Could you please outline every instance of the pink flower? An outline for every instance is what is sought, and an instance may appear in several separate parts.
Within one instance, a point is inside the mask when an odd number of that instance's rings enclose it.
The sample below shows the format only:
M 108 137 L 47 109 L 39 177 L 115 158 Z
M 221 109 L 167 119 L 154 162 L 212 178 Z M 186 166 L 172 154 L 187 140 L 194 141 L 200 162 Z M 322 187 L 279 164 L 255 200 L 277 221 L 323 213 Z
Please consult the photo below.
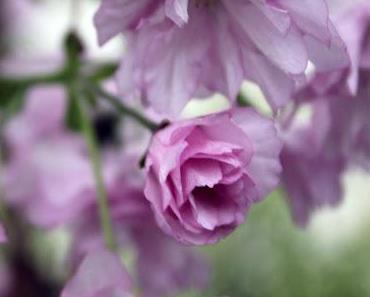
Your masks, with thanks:
M 144 227 L 137 225 L 131 228 L 131 235 L 135 244 L 138 254 L 137 267 L 139 284 L 143 289 L 145 297 L 157 297 L 174 296 L 175 293 L 179 293 L 191 289 L 201 290 L 206 288 L 209 280 L 209 268 L 205 260 L 200 254 L 188 247 L 183 246 L 171 238 L 165 235 L 156 225 L 152 215 L 150 218 L 151 225 Z M 156 274 L 153 271 L 161 272 Z
M 333 17 L 339 32 L 347 45 L 352 64 L 349 69 L 323 74 L 316 74 L 301 91 L 295 95 L 295 100 L 308 102 L 313 111 L 313 116 L 306 127 L 300 128 L 290 127 L 285 147 L 282 154 L 282 161 L 283 169 L 282 180 L 287 192 L 295 221 L 301 225 L 306 225 L 312 212 L 323 207 L 336 205 L 343 199 L 343 191 L 341 183 L 341 177 L 345 170 L 352 166 L 370 170 L 370 88 L 370 40 L 367 35 L 370 25 L 370 7 L 367 1 L 343 3 L 344 7 Z
M 343 193 L 342 190 L 341 177 L 346 165 L 346 157 L 340 153 L 340 148 L 329 145 L 328 138 L 331 128 L 330 117 L 324 101 L 315 103 L 314 112 L 308 123 L 302 126 L 291 125 L 287 130 L 282 132 L 284 140 L 284 147 L 281 156 L 281 160 L 283 168 L 282 175 L 282 184 L 286 192 L 294 221 L 301 226 L 306 226 L 313 212 L 321 208 L 329 206 L 336 206 L 341 202 Z
M 312 212 L 326 206 L 336 206 L 342 201 L 343 193 L 341 178 L 347 168 L 354 166 L 370 171 L 370 88 L 370 77 L 362 76 L 362 82 L 359 86 L 358 95 L 354 97 L 329 94 L 323 97 L 318 97 L 309 105 L 312 109 L 313 114 L 307 123 L 302 128 L 292 124 L 284 133 L 285 144 L 282 154 L 282 163 L 283 167 L 282 180 L 288 195 L 295 221 L 300 225 L 306 225 Z
M 171 238 L 167 236 L 158 228 L 149 205 L 143 194 L 143 178 L 138 172 L 137 161 L 129 158 L 115 155 L 117 157 L 111 159 L 111 165 L 107 164 L 115 172 L 113 181 L 108 185 L 109 203 L 116 237 L 120 247 L 125 250 L 133 247 L 137 256 L 133 264 L 137 273 L 134 277 L 135 282 L 142 291 L 145 297 L 160 297 L 171 296 L 190 288 L 202 289 L 207 285 L 208 277 L 208 267 L 201 257 L 189 248 L 181 245 Z M 91 251 L 104 247 L 104 241 L 101 231 L 95 196 L 90 194 L 91 204 L 73 224 L 73 236 L 72 259 L 74 263 L 79 262 L 82 256 Z M 152 273 L 156 271 L 161 273 Z
M 24 108 L 6 127 L 6 140 L 9 151 L 5 171 L 7 201 L 28 219 L 34 225 L 45 228 L 52 228 L 62 225 L 70 227 L 74 238 L 72 253 L 73 264 L 79 263 L 84 255 L 105 246 L 100 225 L 94 179 L 91 172 L 91 166 L 83 139 L 67 130 L 64 123 L 64 115 L 67 99 L 61 88 L 57 86 L 34 88 L 27 96 Z M 200 288 L 205 286 L 207 279 L 207 267 L 200 257 L 192 251 L 180 245 L 172 239 L 163 234 L 156 224 L 148 203 L 143 194 L 143 176 L 138 169 L 138 157 L 133 157 L 111 143 L 116 134 L 124 133 L 125 147 L 134 145 L 131 150 L 141 147 L 140 134 L 126 119 L 124 127 L 135 132 L 135 137 L 127 135 L 126 131 L 115 131 L 109 114 L 99 114 L 94 123 L 102 147 L 103 174 L 109 197 L 111 214 L 120 246 L 125 249 L 134 246 L 139 256 L 136 263 L 137 273 L 135 280 L 147 297 L 171 296 L 175 293 L 193 287 Z M 161 271 L 160 277 L 147 267 L 154 267 Z M 150 239 L 156 240 L 156 249 L 150 248 Z M 177 257 L 165 257 L 168 253 Z
M 27 95 L 24 109 L 10 121 L 5 130 L 5 140 L 9 150 L 9 155 L 6 163 L 4 177 L 7 202 L 20 209 L 33 224 L 46 228 L 54 227 L 67 222 L 77 215 L 86 204 L 86 200 L 82 199 L 86 191 L 94 191 L 94 180 L 92 176 L 90 163 L 85 148 L 83 139 L 66 130 L 64 122 L 64 114 L 67 103 L 67 98 L 62 88 L 57 86 L 33 88 Z
M 319 72 L 343 67 L 348 64 L 348 57 L 343 43 L 329 18 L 328 9 L 324 0 L 279 0 L 273 1 L 251 0 L 218 0 L 214 1 L 162 0 L 146 0 L 130 1 L 104 0 L 95 18 L 100 43 L 103 43 L 120 32 L 126 33 L 128 38 L 128 50 L 117 77 L 121 92 L 126 97 L 141 98 L 160 112 L 178 114 L 190 98 L 207 96 L 218 91 L 234 101 L 244 79 L 249 79 L 259 84 L 274 109 L 285 105 L 295 87 L 295 83 L 302 80 L 308 61 L 312 61 Z
M 296 151 L 289 149 L 285 149 L 282 154 L 282 163 L 283 167 L 282 182 L 285 188 L 290 206 L 293 218 L 296 224 L 303 227 L 307 225 L 313 212 L 325 207 L 331 206 L 332 207 L 336 206 L 342 201 L 343 195 L 343 191 L 341 181 L 344 165 L 343 159 L 333 159 L 323 154 L 319 154 L 311 156 L 305 155 L 305 151 Z
M 344 41 L 347 48 L 351 63 L 346 68 L 336 71 L 325 73 L 317 73 L 308 83 L 304 85 L 298 96 L 298 100 L 312 100 L 316 95 L 340 94 L 346 96 L 350 95 L 355 97 L 360 87 L 360 77 L 362 72 L 369 72 L 370 68 L 370 40 L 368 33 L 370 26 L 370 3 L 367 1 L 353 1 L 351 3 L 344 1 L 340 4 L 335 2 L 334 7 L 341 7 L 338 11 L 333 14 L 333 21 L 341 37 Z M 334 1 L 330 0 L 329 3 Z
M 367 0 L 362 2 L 354 3 L 335 17 L 335 24 L 337 25 L 338 31 L 347 46 L 351 62 L 351 68 L 349 74 L 346 73 L 347 77 L 346 85 L 352 94 L 356 94 L 358 89 L 359 77 L 361 69 L 370 69 L 370 39 L 368 36 L 368 32 L 370 28 L 370 4 Z
M 67 106 L 67 96 L 64 90 L 61 86 L 53 85 L 55 86 L 45 86 L 33 88 L 26 94 L 25 105 L 21 112 L 9 122 L 6 128 L 5 135 L 7 143 L 10 147 L 12 155 L 19 154 L 23 154 L 32 146 L 46 139 L 58 136 L 63 136 L 64 124 L 64 116 Z
M 111 252 L 104 250 L 96 250 L 96 251 L 89 253 L 82 262 L 75 275 L 67 284 L 63 290 L 61 297 L 129 297 L 133 296 L 130 276 L 117 256 Z
M 361 78 L 362 83 L 360 83 L 358 93 L 356 97 L 342 96 L 329 96 L 323 99 L 325 103 L 328 113 L 328 118 L 330 121 L 330 127 L 326 139 L 326 144 L 331 150 L 331 155 L 339 155 L 345 158 L 348 166 L 353 166 L 360 167 L 366 170 L 370 171 L 370 73 L 368 73 L 367 78 L 363 74 Z
M 282 163 L 283 167 L 282 182 L 285 187 L 292 210 L 294 220 L 300 225 L 306 225 L 309 221 L 310 216 L 315 210 L 328 206 L 336 206 L 342 201 L 343 193 L 341 178 L 346 169 L 352 166 L 360 167 L 366 170 L 370 170 L 370 64 L 370 39 L 367 34 L 370 28 L 370 6 L 368 1 L 346 3 L 344 0 L 341 9 L 335 14 L 334 21 L 340 34 L 346 43 L 352 63 L 349 68 L 323 74 L 316 73 L 310 81 L 294 96 L 297 103 L 306 102 L 313 113 L 307 124 L 303 127 L 297 127 L 293 125 L 283 132 L 285 136 L 285 145 L 282 155 Z
M 154 211 L 159 226 L 166 232 L 185 244 L 210 244 L 216 242 L 231 232 L 242 223 L 249 208 L 255 203 L 263 199 L 277 184 L 279 180 L 280 164 L 278 158 L 281 146 L 272 121 L 264 118 L 251 109 L 235 109 L 233 111 L 175 123 L 160 131 L 153 137 L 146 161 L 147 179 L 144 192 L 146 197 L 150 202 Z

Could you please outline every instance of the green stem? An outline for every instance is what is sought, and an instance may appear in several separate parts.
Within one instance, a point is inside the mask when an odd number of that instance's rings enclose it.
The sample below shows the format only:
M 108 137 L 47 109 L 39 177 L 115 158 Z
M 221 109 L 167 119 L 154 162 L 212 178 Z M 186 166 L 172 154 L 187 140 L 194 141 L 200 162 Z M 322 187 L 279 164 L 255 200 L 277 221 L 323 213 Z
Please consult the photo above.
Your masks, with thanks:
M 0 76 L 0 82 L 3 84 L 14 84 L 26 86 L 30 86 L 38 84 L 48 84 L 59 83 L 63 82 L 66 78 L 66 74 L 65 71 L 59 71 L 54 73 L 36 76 L 22 77 L 12 78 L 14 77 L 4 77 Z
M 6 224 L 8 221 L 8 217 L 6 208 L 4 202 L 4 192 L 2 180 L 0 180 L 0 218 L 2 222 Z M 3 154 L 1 140 L 2 142 L 2 134 L 0 130 L 0 177 L 2 177 L 3 163 Z M 0 129 L 1 130 L 1 126 Z
M 0 122 L 0 223 L 2 223 L 5 228 L 7 232 L 8 240 L 10 241 L 14 239 L 15 234 L 13 234 L 13 227 L 11 223 L 11 217 L 9 214 L 9 210 L 5 202 L 5 191 L 3 187 L 3 179 L 2 181 L 3 173 L 3 163 L 4 159 L 3 148 L 3 132 L 5 123 L 5 119 L 1 117 Z
M 104 235 L 105 243 L 108 248 L 112 250 L 116 250 L 116 243 L 113 230 L 112 222 L 110 214 L 108 201 L 108 197 L 104 183 L 102 173 L 101 159 L 95 135 L 91 122 L 83 102 L 80 98 L 77 100 L 80 111 L 82 123 L 82 127 L 85 138 L 88 148 L 90 158 L 96 183 L 97 198 L 102 229 Z
M 87 91 L 92 91 L 97 97 L 103 98 L 110 102 L 121 114 L 127 115 L 131 117 L 143 126 L 150 130 L 150 131 L 155 132 L 159 129 L 161 125 L 153 121 L 142 114 L 135 109 L 125 104 L 117 97 L 108 93 L 104 90 L 98 86 L 90 82 L 87 87 Z

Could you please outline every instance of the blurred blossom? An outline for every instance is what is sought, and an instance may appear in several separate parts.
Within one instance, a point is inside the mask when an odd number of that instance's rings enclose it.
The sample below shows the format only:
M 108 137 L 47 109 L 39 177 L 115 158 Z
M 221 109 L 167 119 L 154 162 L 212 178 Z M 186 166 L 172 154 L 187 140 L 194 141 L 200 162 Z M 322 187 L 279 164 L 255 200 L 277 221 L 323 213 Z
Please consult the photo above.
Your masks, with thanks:
M 91 92 L 89 99 L 97 99 L 88 111 L 101 159 L 102 175 L 117 248 L 115 252 L 106 250 L 90 156 L 82 134 L 67 127 L 69 81 L 63 79 L 56 85 L 27 85 L 23 106 L 1 128 L 3 160 L 0 185 L 4 191 L 4 201 L 9 209 L 5 226 L 0 221 L 0 261 L 0 296 L 15 297 L 24 295 L 54 297 L 70 267 L 73 275 L 61 292 L 61 297 L 175 297 L 192 289 L 196 292 L 208 289 L 207 296 L 326 296 L 368 296 L 370 291 L 367 281 L 370 274 L 365 264 L 370 244 L 365 229 L 351 233 L 350 242 L 326 254 L 310 232 L 301 232 L 289 224 L 289 214 L 279 198 L 282 192 L 286 195 L 294 222 L 300 226 L 307 227 L 313 213 L 321 208 L 338 206 L 344 196 L 343 176 L 354 167 L 370 173 L 370 0 L 80 0 L 58 1 L 0 0 L 0 55 L 1 84 L 7 94 L 8 81 L 49 74 L 64 68 L 62 40 L 71 28 L 80 36 L 85 50 L 79 62 L 78 92 L 85 96 L 85 82 L 101 84 L 106 91 L 160 125 L 155 132 L 140 125 L 124 112 L 125 106 L 119 111 Z M 99 81 L 107 69 L 100 59 L 121 59 L 122 43 L 114 43 L 103 51 L 98 48 L 121 33 L 126 38 L 127 48 L 115 80 Z M 212 287 L 210 281 L 209 264 L 200 252 L 188 246 L 214 244 L 232 233 L 228 240 L 207 249 L 213 259 Z M 235 107 L 239 104 L 261 106 L 274 118 L 263 117 L 253 108 Z M 66 236 L 45 238 L 50 231 L 61 227 Z M 61 275 L 54 276 L 52 264 L 60 265 Z M 283 188 L 265 199 L 281 181 Z M 366 195 L 356 185 L 356 199 Z M 326 241 L 334 234 L 332 229 L 324 235 Z M 45 52 L 60 54 L 50 60 Z M 0 106 L 2 113 L 8 106 L 5 100 Z M 19 94 L 26 88 L 18 80 L 19 85 Z M 145 161 L 144 170 L 139 169 L 139 161 Z M 327 223 L 319 229 L 333 228 Z M 58 253 L 58 261 L 50 261 Z
M 326 108 L 321 105 L 316 112 L 311 117 L 306 125 L 290 127 L 288 131 L 283 131 L 284 147 L 281 155 L 282 167 L 283 165 L 282 182 L 285 190 L 291 207 L 293 217 L 296 223 L 302 226 L 307 224 L 313 211 L 324 206 L 331 205 L 337 205 L 342 197 L 341 175 L 344 168 L 345 162 L 344 156 L 335 154 L 325 142 L 330 128 L 330 124 Z
M 72 256 L 75 265 L 88 253 L 104 246 L 101 231 L 95 192 L 95 185 L 87 152 L 82 138 L 65 127 L 64 116 L 68 101 L 63 90 L 59 86 L 44 87 L 33 88 L 28 94 L 24 109 L 8 123 L 5 132 L 5 138 L 9 152 L 5 168 L 5 186 L 8 202 L 26 216 L 31 223 L 42 228 L 54 228 L 62 225 L 70 227 L 74 237 Z M 115 138 L 126 131 L 112 131 L 120 126 L 115 123 L 114 113 L 97 113 L 94 123 L 99 143 L 102 149 L 103 174 L 108 193 L 111 211 L 119 242 L 123 248 L 135 247 L 138 251 L 136 280 L 139 286 L 150 297 L 169 296 L 175 292 L 187 289 L 192 286 L 202 288 L 207 284 L 207 268 L 199 256 L 170 239 L 157 227 L 148 203 L 143 195 L 143 178 L 138 168 L 138 156 L 130 156 L 123 150 L 116 146 Z M 140 235 L 145 233 L 149 239 L 154 238 L 158 249 L 146 248 L 152 244 Z M 152 268 L 147 268 L 155 266 L 162 271 L 160 283 L 157 275 L 152 273 Z M 131 140 L 134 144 L 126 143 L 130 146 L 140 146 L 140 139 Z M 177 258 L 168 258 L 166 254 L 173 254 Z M 147 139 L 146 133 L 143 138 Z
M 2 0 L 2 10 L 4 29 L 4 37 L 6 40 L 6 48 L 9 54 L 21 57 L 30 56 L 44 52 L 51 42 L 59 34 L 55 34 L 43 42 L 39 42 L 34 36 L 36 34 L 45 36 L 45 33 L 48 28 L 45 24 L 47 12 L 50 7 L 46 5 L 48 1 L 18 0 Z M 57 23 L 53 24 L 54 33 L 59 32 L 59 27 Z M 57 52 L 61 52 L 59 47 Z
M 126 33 L 128 40 L 128 50 L 117 76 L 121 94 L 127 97 L 141 98 L 158 111 L 178 115 L 189 99 L 196 97 L 205 97 L 218 91 L 234 101 L 244 79 L 249 79 L 258 83 L 274 109 L 286 104 L 295 88 L 295 84 L 302 81 L 309 59 L 313 62 L 318 72 L 341 68 L 348 65 L 347 53 L 343 43 L 329 18 L 328 9 L 325 0 L 303 1 L 299 0 L 259 1 L 224 0 L 210 1 L 164 0 L 160 1 L 146 0 L 134 1 L 103 0 L 95 18 L 99 40 L 102 44 L 119 33 Z
M 352 64 L 347 80 L 347 85 L 352 94 L 356 94 L 359 82 L 360 71 L 364 69 L 370 70 L 370 2 L 366 1 L 358 3 L 354 3 L 334 19 L 338 30 L 344 41 L 348 49 Z
M 362 168 L 370 172 L 370 86 L 370 76 L 366 78 L 362 78 L 366 84 L 358 90 L 358 94 L 355 98 L 349 97 L 330 97 L 325 99 L 325 104 L 327 104 L 329 112 L 328 117 L 330 121 L 330 129 L 326 141 L 328 146 L 332 149 L 333 153 L 339 154 L 345 157 L 349 166 L 354 166 Z
M 8 123 L 6 128 L 5 135 L 7 143 L 10 147 L 11 152 L 15 156 L 23 155 L 29 148 L 34 146 L 43 141 L 54 138 L 56 139 L 60 136 L 65 136 L 68 134 L 65 129 L 63 120 L 67 105 L 67 97 L 64 89 L 60 86 L 44 86 L 31 89 L 26 96 L 24 109 Z
M 209 268 L 205 260 L 198 254 L 187 247 L 182 246 L 170 238 L 168 238 L 157 228 L 153 228 L 153 224 L 151 228 L 142 228 L 139 226 L 133 229 L 133 236 L 136 244 L 138 261 L 137 267 L 139 282 L 142 286 L 145 297 L 173 296 L 174 293 L 179 293 L 190 289 L 199 290 L 205 289 L 209 283 Z M 153 271 L 158 271 L 158 273 L 153 273 Z
M 230 233 L 238 226 L 243 223 L 246 213 L 253 204 L 263 199 L 279 183 L 280 164 L 278 158 L 281 146 L 272 121 L 261 116 L 251 109 L 245 109 L 239 108 L 232 111 L 174 123 L 154 135 L 146 160 L 147 178 L 145 188 L 145 195 L 152 205 L 158 223 L 164 231 L 185 244 L 210 244 L 215 243 Z
M 134 248 L 137 254 L 134 266 L 136 273 L 134 277 L 139 288 L 143 290 L 144 296 L 149 297 L 160 297 L 169 296 L 192 287 L 202 289 L 207 285 L 208 275 L 207 265 L 201 257 L 189 249 L 180 245 L 170 238 L 163 234 L 157 226 L 150 208 L 142 193 L 143 185 L 143 178 L 135 167 L 137 163 L 136 159 L 131 159 L 126 156 L 120 158 L 114 157 L 105 164 L 111 164 L 110 170 L 115 171 L 114 178 L 108 186 L 109 201 L 115 232 L 120 246 L 124 249 Z M 82 256 L 90 251 L 104 246 L 104 241 L 100 228 L 95 195 L 90 195 L 92 205 L 83 212 L 73 227 L 74 241 L 72 252 L 74 263 L 78 263 Z
M 301 127 L 294 124 L 283 130 L 283 134 L 286 141 L 282 156 L 283 168 L 283 183 L 286 189 L 295 220 L 302 225 L 307 224 L 311 212 L 326 205 L 337 205 L 343 195 L 341 179 L 345 170 L 354 166 L 369 170 L 370 164 L 370 52 L 370 6 L 368 1 L 356 1 L 339 11 L 334 18 L 337 27 L 348 48 L 351 60 L 351 67 L 338 71 L 324 74 L 316 73 L 312 78 L 295 96 L 297 104 L 306 103 L 313 113 L 307 124 Z
M 293 212 L 294 219 L 303 226 L 307 223 L 311 212 L 326 205 L 337 205 L 341 200 L 343 195 L 341 179 L 345 171 L 355 167 L 370 171 L 370 77 L 366 74 L 361 74 L 361 81 L 357 96 L 329 94 L 325 96 L 312 97 L 313 101 L 307 105 L 312 109 L 312 115 L 307 123 L 303 125 L 294 124 L 282 132 L 285 142 L 282 157 L 283 173 L 282 178 Z
M 339 34 L 343 39 L 348 50 L 351 62 L 350 67 L 338 71 L 334 71 L 326 73 L 317 73 L 303 88 L 296 97 L 299 101 L 306 100 L 313 100 L 315 96 L 320 95 L 334 94 L 348 95 L 356 95 L 360 87 L 360 76 L 365 72 L 370 72 L 370 66 L 370 3 L 367 1 L 355 1 L 347 2 L 345 6 L 332 16 Z
M 5 139 L 9 154 L 5 167 L 4 177 L 5 181 L 6 198 L 10 204 L 21 210 L 33 224 L 46 228 L 54 227 L 65 223 L 77 215 L 85 203 L 82 194 L 86 191 L 93 191 L 94 187 L 90 164 L 84 148 L 83 139 L 66 130 L 64 123 L 64 115 L 67 103 L 67 99 L 63 89 L 57 86 L 33 88 L 27 95 L 24 110 L 10 121 L 5 130 Z
M 132 286 L 130 277 L 119 258 L 111 252 L 104 250 L 97 250 L 90 253 L 85 257 L 74 276 L 67 284 L 63 290 L 61 297 L 132 297 Z
M 5 38 L 4 46 L 8 46 L 9 39 L 12 38 L 16 31 L 20 30 L 20 26 L 18 17 L 21 16 L 22 19 L 26 17 L 26 13 L 28 9 L 30 9 L 32 5 L 31 1 L 27 0 L 2 0 L 0 6 L 1 10 L 0 11 L 0 15 L 1 31 L 2 35 L 1 38 Z

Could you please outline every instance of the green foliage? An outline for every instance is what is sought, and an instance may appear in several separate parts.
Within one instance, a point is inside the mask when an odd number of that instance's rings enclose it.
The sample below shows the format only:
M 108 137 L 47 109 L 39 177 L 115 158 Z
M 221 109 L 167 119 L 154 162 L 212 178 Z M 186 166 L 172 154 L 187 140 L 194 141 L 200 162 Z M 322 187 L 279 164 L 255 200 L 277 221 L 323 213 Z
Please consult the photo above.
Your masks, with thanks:
M 24 97 L 26 92 L 28 88 L 28 85 L 23 83 L 9 81 L 4 79 L 0 79 L 0 111 L 1 109 L 7 118 L 8 118 L 16 113 L 20 110 L 24 103 Z
M 97 83 L 100 81 L 107 79 L 113 76 L 116 71 L 118 67 L 118 65 L 114 63 L 107 63 L 109 64 L 105 64 L 98 67 L 94 70 L 92 75 L 89 78 L 90 81 Z
M 68 107 L 65 117 L 65 123 L 68 128 L 76 132 L 80 132 L 81 128 L 81 115 L 77 103 L 82 95 L 92 108 L 97 104 L 96 96 L 84 90 L 83 86 L 84 80 L 81 69 L 82 63 L 81 58 L 84 48 L 79 36 L 75 32 L 70 32 L 66 37 L 64 42 L 65 64 L 61 70 L 55 73 L 51 73 L 44 76 L 19 77 L 9 78 L 0 76 L 0 111 L 2 111 L 2 117 L 1 121 L 5 121 L 8 119 L 22 108 L 27 90 L 31 87 L 48 84 L 59 84 L 67 89 L 69 97 Z M 91 74 L 86 77 L 88 81 L 95 83 L 108 78 L 112 76 L 117 69 L 117 65 L 113 63 L 111 64 L 103 64 L 91 70 Z
M 370 238 L 366 230 L 348 245 L 329 252 L 323 250 L 311 233 L 300 229 L 293 225 L 285 202 L 281 193 L 274 193 L 270 198 L 255 207 L 251 212 L 245 224 L 231 236 L 217 245 L 205 248 L 204 252 L 210 257 L 213 274 L 210 289 L 201 296 L 214 297 L 226 296 L 233 297 L 329 297 L 370 296 L 370 285 L 368 281 L 370 274 L 370 254 Z

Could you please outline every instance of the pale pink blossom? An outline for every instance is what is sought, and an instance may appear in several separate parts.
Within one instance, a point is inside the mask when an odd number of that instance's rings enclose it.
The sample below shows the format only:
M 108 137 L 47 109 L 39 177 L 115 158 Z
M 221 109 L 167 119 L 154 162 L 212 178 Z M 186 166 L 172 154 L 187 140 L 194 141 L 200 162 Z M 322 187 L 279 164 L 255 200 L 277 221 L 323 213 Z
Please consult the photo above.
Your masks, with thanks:
M 220 92 L 234 101 L 244 79 L 249 79 L 259 84 L 274 110 L 286 104 L 295 88 L 295 84 L 302 81 L 309 59 L 313 62 L 318 72 L 341 68 L 349 64 L 346 49 L 329 18 L 329 13 L 325 0 L 277 0 L 273 1 L 245 0 L 190 1 L 186 0 L 141 0 L 135 1 L 103 0 L 95 18 L 95 23 L 101 44 L 121 32 L 126 34 L 128 41 L 128 50 L 122 62 L 122 66 L 116 77 L 124 98 L 140 98 L 158 111 L 177 115 L 190 98 L 207 96 L 215 92 Z
M 111 252 L 104 250 L 97 250 L 90 253 L 85 257 L 74 276 L 67 284 L 61 293 L 61 297 L 133 297 L 131 279 L 118 256 Z
M 362 168 L 370 172 L 370 79 L 362 74 L 361 82 L 356 97 L 330 93 L 325 96 L 312 97 L 313 102 L 309 104 L 313 114 L 307 123 L 300 127 L 293 125 L 283 131 L 285 143 L 282 155 L 282 162 L 283 168 L 282 181 L 287 193 L 295 221 L 301 225 L 306 225 L 309 221 L 310 216 L 313 211 L 326 206 L 336 206 L 342 201 L 343 192 L 341 179 L 345 171 L 351 167 Z
M 370 171 L 370 41 L 369 34 L 370 24 L 370 6 L 368 1 L 344 2 L 334 6 L 338 8 L 333 17 L 339 33 L 346 44 L 351 61 L 350 67 L 344 69 L 323 74 L 315 73 L 311 79 L 293 96 L 299 109 L 300 103 L 305 103 L 312 112 L 312 116 L 304 127 L 297 127 L 293 125 L 288 125 L 288 129 L 283 129 L 285 145 L 282 155 L 282 161 L 283 169 L 282 180 L 286 190 L 295 221 L 301 225 L 305 225 L 309 222 L 310 216 L 315 210 L 328 206 L 336 206 L 342 201 L 343 193 L 341 180 L 344 172 L 352 167 L 359 167 Z
M 370 72 L 370 40 L 369 36 L 370 24 L 370 3 L 367 1 L 358 2 L 354 1 L 354 3 L 350 5 L 344 10 L 336 16 L 334 20 L 340 34 L 346 44 L 351 61 L 351 67 L 349 73 L 345 73 L 347 78 L 346 85 L 351 93 L 352 94 L 356 94 L 358 89 L 360 71 L 366 69 Z
M 46 228 L 54 227 L 67 222 L 79 213 L 86 203 L 83 199 L 83 192 L 94 190 L 94 180 L 92 176 L 90 163 L 88 158 L 83 139 L 66 129 L 64 121 L 64 115 L 68 101 L 63 89 L 58 86 L 46 86 L 33 89 L 27 94 L 24 109 L 8 123 L 5 129 L 5 140 L 9 153 L 4 170 L 4 181 L 7 201 L 13 206 L 18 208 L 33 224 Z
M 159 226 L 166 232 L 178 240 L 186 244 L 210 244 L 216 242 L 230 233 L 243 222 L 248 211 L 254 203 L 261 201 L 278 184 L 280 168 L 279 157 L 281 145 L 272 121 L 263 117 L 251 109 L 236 109 L 231 111 L 195 119 L 177 122 L 158 132 L 153 137 L 146 160 L 147 179 L 144 192 L 146 197 L 150 202 L 154 211 Z
M 114 226 L 114 231 L 120 247 L 125 250 L 134 249 L 137 256 L 133 264 L 136 272 L 133 276 L 134 283 L 142 290 L 144 297 L 161 297 L 172 296 L 190 288 L 203 289 L 208 283 L 208 266 L 202 257 L 194 251 L 181 245 L 171 238 L 165 235 L 157 226 L 148 202 L 143 195 L 143 178 L 137 169 L 137 160 L 117 155 L 110 160 L 110 170 L 115 171 L 114 178 L 108 186 L 109 204 Z M 72 262 L 78 263 L 83 256 L 93 250 L 104 247 L 104 240 L 101 230 L 98 215 L 95 195 L 89 195 L 91 204 L 72 225 L 73 231 Z M 156 270 L 160 273 L 152 273 Z
M 330 121 L 329 112 L 325 105 L 326 102 L 316 102 L 315 109 L 308 123 L 303 125 L 293 124 L 289 128 L 282 131 L 284 142 L 284 147 L 281 156 L 281 160 L 283 168 L 282 177 L 282 184 L 286 193 L 294 221 L 301 226 L 307 226 L 313 212 L 321 208 L 331 206 L 336 206 L 341 202 L 343 193 L 342 190 L 341 177 L 344 170 L 346 162 L 345 157 L 338 152 L 335 147 L 331 147 L 327 142 L 328 136 L 332 127 Z
M 369 36 L 370 24 L 370 5 L 368 1 L 354 1 L 350 3 L 344 3 L 343 8 L 333 14 L 333 20 L 341 37 L 344 41 L 347 48 L 351 63 L 345 68 L 337 71 L 333 71 L 325 73 L 316 73 L 301 89 L 298 95 L 295 96 L 298 101 L 306 100 L 311 101 L 314 97 L 330 95 L 355 96 L 359 89 L 359 85 L 361 81 L 360 76 L 365 73 L 370 71 L 370 40 Z

